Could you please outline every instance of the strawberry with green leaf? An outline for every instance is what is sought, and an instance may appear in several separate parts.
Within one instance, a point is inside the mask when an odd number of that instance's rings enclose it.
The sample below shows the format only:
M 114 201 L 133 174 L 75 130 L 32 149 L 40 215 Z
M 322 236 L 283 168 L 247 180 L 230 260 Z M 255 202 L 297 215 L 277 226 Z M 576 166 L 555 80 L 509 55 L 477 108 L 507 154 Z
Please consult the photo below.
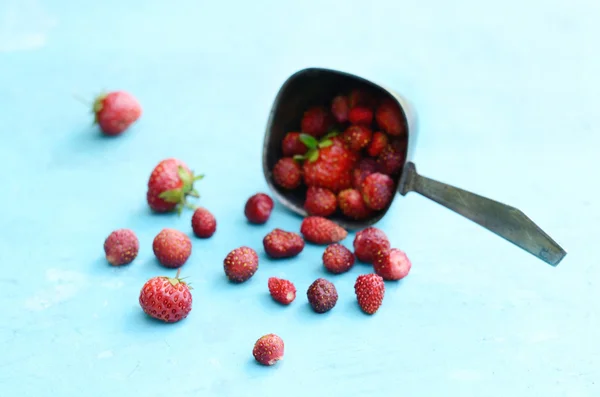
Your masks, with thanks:
M 186 164 L 179 160 L 174 158 L 170 158 L 162 161 L 153 169 L 148 182 L 147 203 L 153 211 L 159 213 L 176 211 L 180 214 L 184 207 L 195 209 L 195 207 L 186 201 L 188 196 L 199 198 L 199 194 L 194 187 L 194 182 L 203 178 L 203 175 L 196 175 L 188 168 Z

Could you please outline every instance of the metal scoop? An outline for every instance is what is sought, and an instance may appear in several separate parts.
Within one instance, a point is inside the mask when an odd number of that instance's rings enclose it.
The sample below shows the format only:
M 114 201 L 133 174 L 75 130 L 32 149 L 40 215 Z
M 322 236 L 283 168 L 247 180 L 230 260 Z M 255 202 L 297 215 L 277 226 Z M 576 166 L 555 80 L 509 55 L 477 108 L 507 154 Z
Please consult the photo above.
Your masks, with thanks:
M 553 266 L 557 265 L 567 254 L 561 247 L 521 211 L 513 207 L 425 177 L 418 174 L 415 165 L 411 160 L 415 148 L 417 128 L 416 114 L 407 100 L 390 90 L 360 77 L 343 72 L 319 68 L 308 68 L 297 72 L 287 79 L 276 96 L 268 120 L 264 142 L 263 155 L 263 171 L 269 186 L 277 200 L 290 210 L 304 217 L 308 215 L 303 207 L 306 190 L 286 191 L 273 182 L 272 170 L 275 164 L 282 156 L 281 142 L 287 132 L 298 131 L 303 111 L 311 106 L 322 105 L 328 108 L 332 98 L 341 93 L 348 92 L 353 89 L 366 89 L 381 97 L 391 97 L 399 104 L 404 116 L 408 132 L 404 166 L 396 182 L 398 191 L 403 196 L 412 191 L 416 192 L 473 221 Z M 389 204 L 385 209 L 374 214 L 371 218 L 361 221 L 356 221 L 346 218 L 342 215 L 335 215 L 330 218 L 346 229 L 353 230 L 361 229 L 377 223 L 389 209 Z

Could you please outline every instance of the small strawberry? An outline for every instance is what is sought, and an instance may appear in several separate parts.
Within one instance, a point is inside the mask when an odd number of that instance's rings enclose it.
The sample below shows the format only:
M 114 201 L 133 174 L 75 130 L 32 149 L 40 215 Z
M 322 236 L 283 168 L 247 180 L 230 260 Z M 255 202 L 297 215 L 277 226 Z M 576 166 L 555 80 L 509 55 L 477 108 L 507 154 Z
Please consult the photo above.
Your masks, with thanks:
M 301 122 L 301 131 L 315 137 L 320 137 L 326 134 L 333 125 L 333 118 L 325 108 L 321 107 L 310 107 L 303 115 Z
M 300 185 L 302 178 L 302 171 L 299 164 L 293 159 L 289 157 L 285 157 L 278 160 L 273 169 L 273 177 L 276 184 L 286 189 L 292 190 L 296 188 Z
M 271 366 L 284 357 L 284 342 L 280 337 L 274 334 L 267 334 L 258 339 L 255 343 L 253 350 L 253 355 L 256 361 L 262 365 Z
M 326 217 L 334 213 L 337 208 L 337 199 L 335 194 L 328 189 L 311 186 L 307 189 L 304 207 L 309 215 L 321 216 Z
M 340 123 L 344 123 L 348 121 L 349 113 L 350 108 L 349 105 L 348 97 L 341 95 L 334 97 L 331 107 L 331 112 L 336 120 L 336 121 Z
M 209 238 L 215 233 L 217 224 L 214 216 L 211 212 L 204 208 L 201 207 L 196 209 L 192 217 L 191 223 L 193 231 L 196 236 L 200 238 Z
M 141 307 L 146 314 L 156 319 L 169 323 L 177 322 L 186 318 L 192 309 L 192 296 L 190 292 L 190 287 L 179 277 L 180 268 L 174 278 L 166 277 L 156 277 L 152 278 L 145 283 L 140 292 L 139 301 Z
M 268 278 L 268 287 L 270 294 L 274 300 L 284 305 L 289 305 L 295 299 L 296 295 L 296 289 L 293 283 L 288 280 L 272 277 Z
M 364 89 L 356 89 L 351 91 L 348 97 L 349 103 L 350 108 L 361 107 L 371 108 L 375 107 L 376 103 L 376 99 L 372 93 Z
M 387 252 L 390 248 L 390 243 L 385 233 L 380 229 L 373 227 L 369 227 L 358 232 L 357 233 L 353 242 L 354 252 L 359 261 L 366 263 L 373 263 L 376 257 L 379 252 Z
M 372 210 L 367 207 L 360 192 L 355 189 L 346 189 L 338 194 L 338 200 L 339 206 L 343 214 L 350 218 L 357 220 L 363 220 L 367 218 L 372 214 Z
M 388 144 L 382 151 L 377 159 L 377 162 L 379 167 L 379 171 L 385 174 L 390 175 L 397 175 L 401 170 L 404 163 L 405 156 L 404 151 L 399 143 L 395 143 L 393 144 Z
M 381 132 L 374 132 L 371 142 L 367 148 L 367 154 L 372 157 L 376 157 L 380 155 L 380 154 L 388 144 L 388 139 L 387 135 Z
M 153 251 L 157 259 L 163 266 L 171 268 L 177 268 L 182 266 L 188 259 L 191 254 L 192 246 L 190 238 L 182 232 L 174 229 L 164 228 L 156 236 L 153 241 Z
M 352 151 L 358 152 L 369 145 L 372 135 L 372 131 L 368 127 L 361 125 L 352 125 L 346 129 L 343 135 L 344 140 L 348 146 Z
M 335 243 L 340 241 L 347 237 L 347 231 L 332 221 L 322 217 L 314 216 L 310 216 L 303 219 L 300 230 L 305 239 L 306 240 L 312 243 L 322 245 Z
M 373 173 L 377 172 L 378 168 L 377 162 L 373 159 L 367 158 L 362 158 L 357 164 L 352 173 L 352 186 L 356 189 L 360 190 L 362 183 L 366 177 Z
M 285 136 L 282 142 L 282 151 L 284 157 L 292 157 L 295 155 L 304 155 L 308 148 L 304 145 L 300 139 L 300 132 L 288 132 Z
M 323 278 L 317 278 L 309 287 L 307 291 L 307 297 L 310 305 L 316 313 L 324 313 L 332 309 L 336 305 L 338 298 L 338 294 L 334 284 Z
M 194 208 L 186 200 L 188 196 L 199 197 L 198 193 L 194 188 L 194 182 L 203 178 L 203 174 L 195 176 L 189 169 L 186 164 L 179 160 L 173 158 L 169 158 L 160 162 L 153 170 L 148 181 L 147 202 L 151 209 L 156 212 L 170 212 L 176 210 L 180 213 L 184 207 Z
M 93 111 L 95 115 L 95 121 L 99 126 L 101 130 L 105 135 L 112 136 L 120 135 L 122 133 L 138 120 L 142 113 L 142 109 L 139 103 L 135 97 L 129 93 L 124 91 L 115 91 L 99 95 L 95 100 L 93 106 Z
M 382 210 L 392 201 L 394 193 L 394 182 L 388 175 L 380 173 L 374 173 L 365 178 L 361 187 L 364 203 L 370 208 L 374 210 Z
M 358 303 L 362 310 L 366 313 L 372 315 L 378 310 L 382 303 L 385 293 L 385 286 L 383 278 L 376 274 L 365 274 L 357 277 L 354 288 Z
M 248 199 L 245 206 L 244 213 L 249 222 L 256 224 L 265 224 L 270 217 L 274 204 L 272 198 L 266 194 L 262 193 L 257 193 Z
M 303 239 L 299 234 L 282 230 L 283 229 L 276 228 L 264 237 L 263 244 L 265 251 L 271 258 L 284 258 L 293 257 L 299 254 L 304 248 L 305 244 Z
M 411 263 L 410 261 L 404 252 L 398 249 L 393 248 L 388 251 L 377 252 L 374 263 L 374 271 L 385 280 L 395 281 L 404 278 L 409 272 L 411 268 Z
M 304 181 L 307 186 L 312 186 L 326 188 L 336 193 L 345 188 L 351 186 L 351 171 L 356 161 L 356 154 L 347 148 L 340 137 L 336 136 L 336 133 L 329 133 L 321 141 L 317 141 L 314 137 L 304 134 L 301 135 L 301 139 L 309 149 L 305 156 L 297 156 L 294 158 L 304 161 L 303 165 Z
M 370 126 L 373 120 L 373 111 L 366 107 L 358 107 L 358 106 L 351 109 L 349 113 L 349 119 L 352 124 Z
M 114 231 L 105 239 L 104 248 L 106 258 L 109 263 L 114 266 L 119 266 L 129 264 L 137 257 L 139 249 L 139 240 L 133 231 L 129 229 L 119 229 Z
M 330 273 L 339 274 L 346 272 L 352 268 L 355 262 L 355 258 L 352 252 L 347 248 L 340 244 L 337 243 L 327 246 L 324 252 L 322 258 L 324 266 Z
M 253 249 L 245 246 L 242 246 L 231 251 L 224 260 L 224 271 L 229 280 L 235 283 L 241 283 L 246 281 L 252 277 L 256 272 L 258 268 L 258 255 Z
M 377 109 L 376 114 L 376 119 L 377 123 L 382 130 L 393 136 L 401 136 L 406 135 L 406 127 L 402 111 L 396 101 L 390 98 L 385 98 L 381 103 Z

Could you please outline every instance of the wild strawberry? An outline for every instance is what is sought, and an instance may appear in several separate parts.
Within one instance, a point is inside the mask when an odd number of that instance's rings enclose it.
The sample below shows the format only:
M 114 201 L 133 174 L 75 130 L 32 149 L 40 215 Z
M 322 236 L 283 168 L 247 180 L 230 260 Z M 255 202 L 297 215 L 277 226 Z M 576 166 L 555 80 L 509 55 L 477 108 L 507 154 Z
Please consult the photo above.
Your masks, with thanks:
M 351 269 L 355 262 L 355 258 L 352 252 L 347 248 L 340 244 L 337 243 L 327 246 L 324 252 L 322 258 L 324 266 L 328 271 L 334 274 L 341 274 Z
M 372 214 L 372 210 L 367 207 L 360 192 L 355 189 L 346 189 L 338 194 L 338 200 L 339 206 L 343 214 L 350 218 L 357 220 L 363 220 L 367 218 Z
M 256 272 L 258 268 L 258 255 L 253 249 L 245 246 L 235 249 L 228 254 L 224 260 L 224 271 L 229 280 L 235 283 L 241 283 L 246 281 L 252 277 Z
M 305 133 L 317 137 L 325 135 L 333 125 L 333 121 L 332 117 L 326 109 L 322 107 L 312 107 L 305 111 L 301 123 L 301 130 Z
M 356 160 L 356 155 L 347 148 L 340 137 L 326 138 L 320 142 L 309 136 L 303 134 L 301 138 L 309 149 L 305 157 L 303 167 L 304 177 L 304 181 L 307 186 L 312 186 L 326 188 L 336 193 L 345 188 L 351 186 L 351 172 Z
M 191 254 L 192 246 L 190 238 L 185 234 L 177 230 L 168 228 L 164 228 L 156 236 L 153 241 L 153 251 L 157 259 L 163 266 L 171 268 L 177 268 L 182 266 L 188 259 Z
M 378 168 L 377 162 L 373 159 L 368 158 L 364 158 L 359 161 L 355 167 L 352 172 L 352 186 L 356 189 L 360 190 L 363 182 L 366 177 L 373 173 L 377 172 Z
M 376 104 L 376 100 L 372 92 L 364 89 L 356 89 L 351 91 L 348 97 L 349 103 L 350 108 L 360 107 L 373 108 Z
M 380 154 L 388 144 L 388 140 L 387 135 L 381 132 L 375 132 L 369 145 L 367 148 L 367 154 L 372 157 L 376 157 L 380 155 Z
M 390 248 L 390 243 L 385 233 L 380 229 L 373 227 L 369 227 L 358 232 L 357 233 L 353 242 L 354 252 L 359 261 L 366 263 L 373 263 L 376 257 L 379 252 L 387 252 Z
M 189 169 L 186 164 L 177 159 L 170 158 L 160 162 L 153 170 L 148 181 L 147 202 L 151 209 L 156 212 L 168 212 L 177 210 L 180 214 L 184 206 L 188 207 L 192 207 L 187 201 L 187 196 L 199 197 L 198 193 L 194 188 L 194 182 L 203 178 L 203 174 L 195 176 Z
M 349 119 L 352 124 L 369 126 L 372 122 L 373 118 L 373 111 L 366 107 L 355 107 L 350 110 L 349 115 Z
M 385 174 L 390 175 L 395 175 L 399 173 L 403 166 L 405 157 L 404 152 L 400 145 L 400 144 L 395 143 L 393 144 L 388 144 L 382 151 L 377 159 L 377 162 L 379 167 L 379 171 Z
M 332 309 L 336 305 L 338 298 L 338 294 L 334 284 L 323 278 L 319 278 L 310 285 L 307 291 L 307 297 L 310 305 L 316 313 L 324 313 Z
M 192 309 L 192 297 L 189 286 L 179 278 L 179 269 L 175 278 L 165 277 L 156 277 L 152 278 L 145 283 L 140 292 L 139 301 L 141 307 L 146 314 L 156 319 L 169 323 L 177 322 L 186 318 Z
M 340 241 L 347 237 L 347 231 L 332 221 L 323 217 L 313 216 L 309 216 L 304 218 L 301 225 L 301 232 L 305 239 L 306 240 L 312 243 L 322 245 L 335 243 Z
M 348 146 L 352 151 L 358 152 L 369 145 L 372 136 L 372 132 L 368 127 L 360 125 L 352 125 L 346 129 L 343 135 L 344 140 Z
M 263 244 L 265 251 L 271 258 L 284 258 L 296 256 L 304 249 L 305 244 L 303 239 L 299 234 L 282 230 L 283 229 L 276 228 L 264 237 Z
M 253 350 L 253 355 L 256 361 L 262 365 L 271 366 L 284 357 L 284 342 L 280 337 L 274 334 L 267 334 L 258 339 L 255 343 Z
M 382 303 L 385 293 L 385 286 L 383 278 L 376 274 L 365 274 L 357 277 L 354 288 L 358 303 L 363 311 L 368 314 L 373 314 L 378 310 Z
M 337 199 L 335 194 L 328 189 L 311 186 L 307 189 L 304 207 L 309 215 L 321 216 L 326 217 L 334 213 L 337 208 Z
M 348 121 L 350 107 L 349 106 L 348 97 L 341 95 L 335 97 L 332 102 L 331 108 L 331 112 L 336 120 L 336 121 L 340 123 L 344 123 Z
M 406 135 L 406 128 L 402 111 L 398 105 L 393 99 L 388 98 L 383 100 L 377 109 L 376 114 L 376 119 L 377 123 L 382 130 L 393 136 L 401 136 Z
M 196 236 L 200 238 L 209 238 L 215 233 L 217 224 L 214 216 L 211 212 L 206 209 L 201 207 L 196 209 L 192 217 L 191 223 L 193 231 Z
M 270 294 L 274 300 L 284 305 L 289 305 L 295 299 L 296 295 L 296 289 L 294 285 L 291 281 L 274 277 L 270 277 L 268 280 L 268 287 Z
M 244 213 L 249 222 L 256 224 L 262 224 L 266 223 L 269 218 L 271 213 L 274 206 L 274 203 L 271 197 L 266 194 L 262 193 L 257 193 L 249 198 L 246 203 Z
M 300 185 L 302 177 L 302 171 L 299 164 L 293 159 L 289 157 L 285 157 L 278 160 L 273 169 L 273 177 L 276 184 L 286 189 L 292 190 L 296 188 Z
M 404 278 L 409 272 L 411 268 L 411 263 L 410 261 L 404 252 L 398 249 L 393 248 L 388 251 L 381 251 L 376 254 L 374 265 L 375 272 L 385 280 L 395 281 Z
M 105 135 L 114 136 L 121 134 L 135 122 L 138 120 L 142 113 L 142 109 L 139 103 L 135 97 L 129 93 L 124 91 L 115 91 L 99 95 L 95 100 L 93 106 L 93 111 L 95 115 L 95 121 L 99 126 L 101 130 Z
M 133 231 L 129 229 L 119 229 L 114 231 L 105 239 L 104 248 L 106 258 L 109 263 L 114 266 L 119 266 L 129 264 L 137 257 L 139 249 L 139 240 Z
M 380 173 L 374 173 L 365 178 L 361 187 L 364 203 L 370 208 L 374 210 L 382 210 L 392 201 L 394 193 L 394 181 L 387 175 Z
M 300 139 L 300 132 L 288 132 L 285 136 L 282 142 L 282 151 L 284 157 L 292 157 L 295 155 L 301 155 L 306 154 L 307 148 Z

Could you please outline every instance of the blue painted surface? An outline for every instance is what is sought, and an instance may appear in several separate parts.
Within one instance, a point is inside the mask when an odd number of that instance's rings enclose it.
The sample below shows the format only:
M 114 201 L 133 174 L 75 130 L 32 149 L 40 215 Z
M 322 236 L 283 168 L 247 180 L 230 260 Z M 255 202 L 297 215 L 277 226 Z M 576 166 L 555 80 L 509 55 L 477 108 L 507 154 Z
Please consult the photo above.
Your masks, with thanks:
M 3 0 L 0 4 L 0 157 L 3 163 L 1 179 L 0 278 L 0 394 L 6 396 L 130 396 L 134 395 L 269 396 L 599 396 L 599 348 L 597 225 L 600 220 L 597 177 L 598 123 L 600 57 L 597 50 L 599 3 L 595 1 L 427 1 L 177 2 L 177 7 L 164 1 L 96 2 Z M 312 314 L 305 301 L 305 290 L 315 278 L 325 275 L 320 264 L 321 248 L 310 246 L 296 259 L 270 262 L 261 252 L 260 270 L 250 282 L 234 287 L 225 281 L 221 261 L 229 250 L 244 244 L 260 249 L 263 236 L 274 226 L 297 231 L 301 220 L 278 207 L 266 226 L 250 227 L 242 216 L 245 198 L 266 188 L 260 165 L 262 135 L 271 103 L 281 83 L 294 71 L 309 66 L 337 68 L 371 78 L 403 93 L 414 102 L 422 120 L 416 162 L 421 173 L 522 208 L 570 253 L 555 269 L 430 201 L 415 195 L 399 197 L 380 226 L 413 261 L 413 271 L 402 283 L 388 285 L 384 305 L 374 317 L 363 316 L 356 306 L 352 288 L 355 277 L 369 268 L 358 264 L 350 273 L 332 278 L 341 294 L 337 307 L 326 315 Z M 212 240 L 193 240 L 193 255 L 182 270 L 194 283 L 194 308 L 189 318 L 175 325 L 160 325 L 143 316 L 137 302 L 140 287 L 149 277 L 174 273 L 159 267 L 152 254 L 151 241 L 162 227 L 175 227 L 190 233 L 189 216 L 152 216 L 145 205 L 145 185 L 151 169 L 160 159 L 176 155 L 207 178 L 200 183 L 201 203 L 215 213 L 219 228 Z M 91 125 L 90 114 L 71 94 L 91 97 L 103 89 L 126 89 L 138 96 L 145 112 L 135 127 L 118 139 L 103 139 Z M 118 227 L 134 228 L 140 239 L 141 253 L 132 265 L 117 270 L 106 265 L 101 247 L 105 236 Z M 286 341 L 286 358 L 272 369 L 255 365 L 250 352 L 256 338 L 274 331 Z M 275 305 L 265 291 L 268 276 L 290 277 L 299 289 L 298 299 L 287 309 Z

